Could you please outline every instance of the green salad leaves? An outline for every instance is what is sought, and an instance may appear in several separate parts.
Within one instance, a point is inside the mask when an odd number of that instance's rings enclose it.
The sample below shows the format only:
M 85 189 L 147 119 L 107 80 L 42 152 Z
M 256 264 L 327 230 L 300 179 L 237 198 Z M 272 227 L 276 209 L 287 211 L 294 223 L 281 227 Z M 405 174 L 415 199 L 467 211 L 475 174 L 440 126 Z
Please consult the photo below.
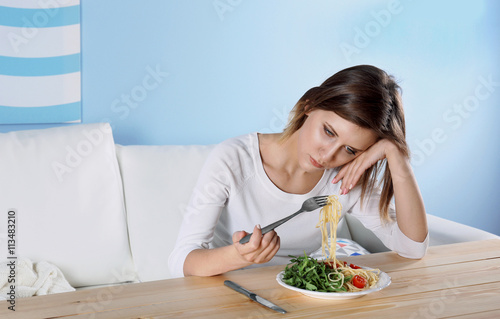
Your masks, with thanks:
M 346 292 L 347 290 L 342 284 L 351 280 L 351 276 L 344 276 L 341 270 L 337 270 L 324 263 L 304 254 L 304 256 L 298 257 L 290 255 L 291 259 L 291 263 L 286 266 L 283 276 L 283 281 L 287 284 L 295 287 L 312 291 L 325 292 Z

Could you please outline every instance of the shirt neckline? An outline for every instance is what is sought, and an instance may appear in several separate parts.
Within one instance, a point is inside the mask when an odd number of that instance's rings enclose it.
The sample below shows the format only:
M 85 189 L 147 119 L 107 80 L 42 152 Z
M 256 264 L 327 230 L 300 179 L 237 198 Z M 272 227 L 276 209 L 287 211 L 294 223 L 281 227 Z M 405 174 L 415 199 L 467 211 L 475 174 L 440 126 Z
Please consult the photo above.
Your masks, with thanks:
M 264 169 L 259 146 L 259 139 L 258 134 L 259 133 L 255 132 L 251 134 L 252 136 L 252 156 L 255 166 L 256 174 L 266 190 L 278 198 L 287 200 L 295 202 L 300 202 L 304 200 L 313 196 L 320 195 L 319 192 L 323 189 L 326 184 L 329 174 L 327 174 L 327 170 L 324 170 L 322 176 L 315 186 L 307 193 L 303 194 L 299 194 L 289 193 L 282 190 L 275 185 L 268 176 Z

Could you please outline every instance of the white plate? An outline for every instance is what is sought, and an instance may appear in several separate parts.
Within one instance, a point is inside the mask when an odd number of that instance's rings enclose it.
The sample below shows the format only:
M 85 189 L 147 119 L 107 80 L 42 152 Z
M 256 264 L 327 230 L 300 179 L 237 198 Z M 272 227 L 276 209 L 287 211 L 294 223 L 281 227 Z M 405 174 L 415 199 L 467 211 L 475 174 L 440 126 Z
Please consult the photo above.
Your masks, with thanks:
M 379 291 L 386 287 L 390 285 L 391 279 L 389 275 L 381 271 L 379 275 L 379 280 L 376 285 L 372 288 L 357 292 L 320 292 L 303 289 L 288 285 L 283 280 L 284 271 L 281 271 L 276 278 L 277 282 L 282 286 L 288 289 L 296 291 L 308 296 L 316 298 L 325 299 L 347 299 L 358 298 L 373 292 Z

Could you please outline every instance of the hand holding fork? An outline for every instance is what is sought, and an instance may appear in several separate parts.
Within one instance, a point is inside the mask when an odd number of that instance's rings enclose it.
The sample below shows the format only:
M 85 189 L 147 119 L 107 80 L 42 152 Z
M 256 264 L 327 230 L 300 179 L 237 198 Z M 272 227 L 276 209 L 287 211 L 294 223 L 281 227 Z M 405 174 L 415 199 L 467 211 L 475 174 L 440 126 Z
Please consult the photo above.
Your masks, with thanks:
M 288 216 L 269 225 L 262 228 L 262 233 L 263 235 L 273 230 L 284 223 L 303 212 L 307 212 L 315 210 L 322 207 L 326 205 L 328 200 L 328 196 L 327 195 L 323 196 L 317 196 L 307 199 L 303 204 L 300 210 L 295 213 Z M 240 244 L 244 244 L 248 242 L 253 233 L 251 233 L 243 237 L 239 242 Z

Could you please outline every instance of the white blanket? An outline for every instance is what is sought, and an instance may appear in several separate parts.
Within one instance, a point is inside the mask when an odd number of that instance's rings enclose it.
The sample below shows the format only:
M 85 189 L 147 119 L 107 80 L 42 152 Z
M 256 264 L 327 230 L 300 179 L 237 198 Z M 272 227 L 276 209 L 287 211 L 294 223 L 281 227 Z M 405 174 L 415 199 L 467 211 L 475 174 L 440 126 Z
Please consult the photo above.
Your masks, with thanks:
M 9 293 L 11 293 L 11 285 L 15 285 L 15 292 L 16 298 L 21 298 L 33 296 L 73 291 L 75 290 L 67 281 L 61 271 L 54 265 L 44 261 L 34 263 L 27 258 L 19 258 L 13 260 L 9 260 L 0 262 L 0 300 L 10 299 Z M 15 267 L 12 265 L 12 261 L 15 261 Z M 13 273 L 12 269 L 15 269 L 15 276 Z

